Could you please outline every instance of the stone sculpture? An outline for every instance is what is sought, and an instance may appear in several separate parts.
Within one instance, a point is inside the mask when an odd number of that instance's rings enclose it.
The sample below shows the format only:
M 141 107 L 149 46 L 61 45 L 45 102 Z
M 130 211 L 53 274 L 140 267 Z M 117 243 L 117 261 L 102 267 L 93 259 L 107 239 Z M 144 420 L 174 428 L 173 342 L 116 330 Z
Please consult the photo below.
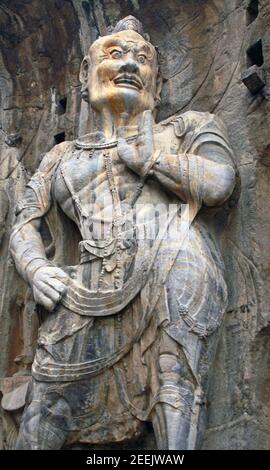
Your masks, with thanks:
M 118 23 L 112 33 L 95 40 L 81 66 L 82 95 L 100 116 L 101 130 L 57 145 L 44 157 L 38 170 L 27 185 L 24 199 L 18 203 L 17 218 L 11 238 L 11 250 L 18 271 L 30 285 L 42 319 L 32 371 L 32 380 L 17 442 L 17 449 L 58 449 L 75 442 L 84 442 L 90 444 L 120 443 L 140 436 L 147 421 L 152 423 L 158 449 L 192 449 L 199 448 L 204 429 L 207 387 L 219 332 L 227 301 L 215 214 L 230 197 L 235 187 L 235 165 L 223 124 L 214 115 L 190 111 L 155 124 L 154 110 L 160 100 L 161 82 L 157 51 L 143 31 L 141 23 L 133 17 L 127 17 Z M 41 221 L 48 220 L 51 213 L 60 214 L 59 208 L 80 230 L 80 262 L 72 266 L 56 265 L 56 257 L 48 260 L 41 234 Z

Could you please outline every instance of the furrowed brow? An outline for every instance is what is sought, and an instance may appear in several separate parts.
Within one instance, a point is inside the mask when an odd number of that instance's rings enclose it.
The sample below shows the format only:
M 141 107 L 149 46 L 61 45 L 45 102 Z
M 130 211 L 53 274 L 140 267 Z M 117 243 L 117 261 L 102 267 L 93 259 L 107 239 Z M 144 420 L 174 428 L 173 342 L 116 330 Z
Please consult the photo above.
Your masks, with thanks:
M 109 38 L 104 44 L 103 49 L 106 50 L 115 46 L 117 47 L 121 47 L 123 50 L 127 50 L 128 48 L 128 44 L 124 41 L 120 39 L 114 38 Z
M 152 58 L 154 56 L 154 52 L 153 51 L 149 45 L 145 43 L 143 43 L 135 45 L 133 49 L 136 53 L 143 52 L 147 55 L 148 58 Z

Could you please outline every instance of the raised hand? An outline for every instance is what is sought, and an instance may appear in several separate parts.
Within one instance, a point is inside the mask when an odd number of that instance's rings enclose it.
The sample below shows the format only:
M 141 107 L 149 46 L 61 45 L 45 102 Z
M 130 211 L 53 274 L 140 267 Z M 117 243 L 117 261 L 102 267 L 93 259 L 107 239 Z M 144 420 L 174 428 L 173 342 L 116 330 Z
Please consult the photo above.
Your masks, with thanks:
M 138 136 L 136 144 L 128 144 L 124 134 L 124 125 L 127 118 L 126 114 L 123 115 L 123 125 L 119 127 L 117 132 L 118 142 L 117 150 L 119 158 L 127 164 L 132 169 L 141 175 L 145 173 L 148 166 L 150 164 L 153 153 L 153 122 L 152 113 L 150 110 L 146 110 L 138 117 Z
M 69 278 L 65 272 L 59 268 L 51 266 L 46 266 L 38 269 L 34 275 L 32 283 L 33 294 L 36 302 L 44 307 L 49 311 L 53 311 L 55 307 L 65 293 L 67 289 L 67 285 Z

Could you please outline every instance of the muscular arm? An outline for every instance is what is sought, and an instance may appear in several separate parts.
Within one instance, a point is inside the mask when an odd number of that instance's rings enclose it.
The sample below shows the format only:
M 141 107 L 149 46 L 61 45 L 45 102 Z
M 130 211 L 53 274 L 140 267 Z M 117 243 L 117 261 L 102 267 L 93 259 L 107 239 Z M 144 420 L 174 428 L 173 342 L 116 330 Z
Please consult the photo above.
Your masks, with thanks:
M 40 227 L 42 218 L 49 209 L 51 204 L 51 178 L 57 153 L 53 150 L 51 155 L 47 155 L 38 170 L 28 184 L 26 190 L 23 200 L 19 202 L 17 212 L 17 218 L 11 236 L 10 247 L 18 272 L 32 288 L 35 301 L 43 306 L 51 312 L 66 290 L 67 276 L 61 269 L 55 266 L 47 259 L 42 239 L 40 233 Z
M 154 165 L 152 169 L 152 174 L 168 189 L 177 195 L 182 199 L 187 200 L 188 198 L 187 194 L 192 183 L 199 190 L 202 202 L 207 206 L 216 206 L 222 204 L 231 194 L 233 190 L 235 182 L 235 172 L 231 165 L 211 161 L 202 155 L 187 154 L 187 156 L 183 155 L 161 155 L 159 159 Z M 219 148 L 216 154 L 221 153 Z M 192 169 L 190 164 L 192 161 Z M 192 177 L 193 181 L 189 181 Z
M 23 216 L 19 216 L 13 232 L 11 236 L 10 249 L 18 271 L 25 281 L 31 285 L 36 270 L 40 267 L 49 265 L 49 262 L 46 257 L 45 250 L 39 231 L 41 222 L 40 218 L 28 221 L 24 225 L 23 223 Z M 22 224 L 23 224 L 18 230 L 18 228 Z
M 209 207 L 221 205 L 232 193 L 235 183 L 235 173 L 227 144 L 222 145 L 222 134 L 205 132 L 202 142 L 192 146 L 191 153 L 173 155 L 154 151 L 151 116 L 146 111 L 140 124 L 138 144 L 136 148 L 129 146 L 121 134 L 121 128 L 119 134 L 118 153 L 121 159 L 135 172 L 142 177 L 149 176 L 155 177 L 164 187 L 178 196 L 185 202 L 197 198 L 202 203 Z

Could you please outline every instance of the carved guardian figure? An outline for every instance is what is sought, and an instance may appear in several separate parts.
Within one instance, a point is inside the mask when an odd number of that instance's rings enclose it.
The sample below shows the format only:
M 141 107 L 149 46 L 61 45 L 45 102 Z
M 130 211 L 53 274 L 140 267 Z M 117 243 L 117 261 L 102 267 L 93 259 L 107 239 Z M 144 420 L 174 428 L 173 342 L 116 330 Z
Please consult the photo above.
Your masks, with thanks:
M 194 449 L 199 447 L 204 430 L 206 394 L 220 327 L 226 307 L 227 297 L 215 215 L 230 197 L 235 187 L 235 166 L 223 123 L 215 115 L 190 111 L 155 124 L 155 107 L 160 98 L 161 81 L 156 50 L 144 33 L 141 23 L 131 16 L 120 21 L 111 33 L 96 40 L 81 64 L 82 95 L 100 116 L 100 130 L 57 145 L 44 157 L 39 168 L 27 185 L 24 199 L 19 203 L 17 219 L 11 238 L 11 250 L 18 271 L 30 286 L 42 317 L 29 392 L 17 442 L 17 449 L 58 449 L 73 443 L 104 444 L 135 439 L 145 430 L 145 422 L 152 422 L 158 449 Z M 71 220 L 78 228 L 80 235 L 79 247 L 80 261 L 71 266 L 57 256 L 57 243 L 63 217 Z M 56 246 L 54 258 L 48 259 L 42 237 L 42 222 L 50 228 L 50 217 L 58 218 L 59 234 L 52 234 Z

